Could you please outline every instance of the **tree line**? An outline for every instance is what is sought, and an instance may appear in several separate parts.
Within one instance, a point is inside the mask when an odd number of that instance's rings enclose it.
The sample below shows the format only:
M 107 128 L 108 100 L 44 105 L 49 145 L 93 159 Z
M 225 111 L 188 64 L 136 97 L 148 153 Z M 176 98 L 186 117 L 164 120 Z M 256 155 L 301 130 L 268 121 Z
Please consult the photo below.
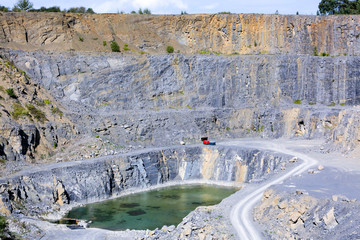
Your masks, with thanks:
M 35 12 L 58 12 L 79 13 L 88 13 L 93 14 L 95 13 L 93 9 L 92 8 L 78 7 L 73 7 L 67 10 L 66 9 L 62 10 L 58 6 L 48 7 L 50 8 L 43 7 L 36 9 L 33 8 L 33 3 L 28 0 L 19 0 L 13 7 L 11 10 L 9 7 L 1 6 L 0 4 L 0 12 L 18 12 L 22 11 Z M 134 14 L 151 14 L 151 10 L 147 8 L 143 9 L 139 8 L 140 9 L 136 12 L 137 11 L 132 11 L 129 13 Z M 125 13 L 122 11 L 118 13 Z
M 38 9 L 33 8 L 33 3 L 28 0 L 19 0 L 13 7 L 11 10 L 9 7 L 3 6 L 0 5 L 0 11 L 5 12 L 18 12 L 22 11 L 35 12 L 60 12 L 79 13 L 91 13 L 91 14 L 95 13 L 92 8 L 78 7 L 73 7 L 67 10 L 66 9 L 62 10 L 58 6 L 48 7 L 50 8 L 42 7 Z
M 345 14 L 360 14 L 360 0 L 322 0 L 319 4 L 318 9 L 319 7 L 319 9 L 318 13 L 324 15 Z

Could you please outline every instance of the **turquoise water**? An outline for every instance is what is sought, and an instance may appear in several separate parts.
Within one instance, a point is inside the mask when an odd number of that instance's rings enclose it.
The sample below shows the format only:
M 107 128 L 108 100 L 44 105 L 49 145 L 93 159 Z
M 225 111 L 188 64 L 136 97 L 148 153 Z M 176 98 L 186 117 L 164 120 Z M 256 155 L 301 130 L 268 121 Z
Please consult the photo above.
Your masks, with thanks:
M 180 223 L 185 216 L 199 206 L 205 206 L 214 205 L 238 190 L 238 188 L 208 185 L 183 185 L 179 186 L 169 187 L 129 195 L 115 199 L 105 201 L 86 205 L 85 206 L 72 209 L 64 218 L 73 218 L 91 221 L 90 227 L 102 228 L 112 230 L 118 230 L 135 229 L 140 230 L 160 228 L 164 225 L 176 225 Z

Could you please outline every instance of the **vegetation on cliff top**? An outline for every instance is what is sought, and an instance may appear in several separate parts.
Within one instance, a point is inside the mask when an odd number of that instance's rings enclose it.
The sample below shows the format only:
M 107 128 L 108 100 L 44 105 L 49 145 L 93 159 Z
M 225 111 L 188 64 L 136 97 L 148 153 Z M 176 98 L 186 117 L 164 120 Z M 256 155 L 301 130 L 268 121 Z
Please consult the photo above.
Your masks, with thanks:
M 319 4 L 319 10 L 320 14 L 324 15 L 343 14 L 360 14 L 360 0 L 322 0 Z

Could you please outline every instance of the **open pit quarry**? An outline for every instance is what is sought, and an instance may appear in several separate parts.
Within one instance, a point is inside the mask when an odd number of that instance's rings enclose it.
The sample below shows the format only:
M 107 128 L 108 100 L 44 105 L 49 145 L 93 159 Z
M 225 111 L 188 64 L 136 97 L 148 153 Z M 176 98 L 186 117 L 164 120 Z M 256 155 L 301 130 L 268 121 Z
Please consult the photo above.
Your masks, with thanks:
M 0 14 L 0 212 L 7 220 L 6 236 L 10 238 L 41 239 L 360 239 L 360 234 L 360 180 L 359 142 L 360 138 L 360 16 L 317 16 L 244 14 L 176 15 L 87 14 L 21 12 Z M 241 189 L 215 206 L 199 206 L 177 225 L 154 229 L 115 231 L 93 228 L 73 229 L 46 221 L 59 219 L 73 207 L 164 186 L 201 183 L 237 186 Z M 201 145 L 201 136 L 217 142 L 215 146 Z M 120 52 L 111 52 L 111 41 L 119 43 Z M 174 46 L 174 53 L 167 53 L 166 46 Z

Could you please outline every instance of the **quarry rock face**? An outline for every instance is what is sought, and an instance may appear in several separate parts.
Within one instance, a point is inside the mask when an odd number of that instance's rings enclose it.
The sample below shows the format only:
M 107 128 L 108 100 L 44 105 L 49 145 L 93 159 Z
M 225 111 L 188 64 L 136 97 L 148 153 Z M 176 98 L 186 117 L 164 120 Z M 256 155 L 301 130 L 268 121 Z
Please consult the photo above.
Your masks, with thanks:
M 246 137 L 265 138 L 321 139 L 327 142 L 320 150 L 324 152 L 336 151 L 347 152 L 358 146 L 360 140 L 359 95 L 360 57 L 359 16 L 305 16 L 242 14 L 189 15 L 174 16 L 110 14 L 22 13 L 0 13 L 0 76 L 2 80 L 0 87 L 0 168 L 12 173 L 0 179 L 0 214 L 20 214 L 37 216 L 81 203 L 94 202 L 118 196 L 124 193 L 170 182 L 192 180 L 219 181 L 238 183 L 260 183 L 272 175 L 301 162 L 300 158 L 272 152 L 221 146 L 203 147 L 194 144 L 203 136 L 216 140 Z M 334 194 L 333 200 L 315 198 L 299 191 L 289 193 L 272 189 L 265 192 L 261 203 L 254 210 L 254 217 L 263 227 L 274 230 L 265 233 L 266 237 L 278 239 L 312 238 L 315 234 L 319 239 L 340 238 L 344 232 L 351 237 L 358 236 L 357 228 L 358 203 L 346 201 Z M 211 238 L 232 237 L 222 233 L 223 223 L 219 218 L 218 208 L 198 208 L 177 226 L 149 232 L 151 238 Z M 61 163 L 20 171 L 15 164 L 41 163 L 44 159 Z M 120 45 L 121 53 L 111 53 L 110 41 L 115 41 Z M 75 144 L 80 141 L 93 152 L 85 155 Z M 121 148 L 125 152 L 145 147 L 150 148 L 136 152 L 119 154 Z M 176 53 L 166 54 L 166 46 L 173 46 Z M 115 151 L 100 151 L 104 145 L 112 146 Z M 50 158 L 63 151 L 67 158 Z M 78 162 L 61 162 L 75 159 L 83 160 Z M 309 170 L 310 175 L 316 175 L 317 170 Z
M 32 50 L 38 49 L 67 51 L 71 50 L 90 51 L 110 51 L 110 44 L 104 45 L 103 41 L 117 41 L 122 48 L 126 43 L 131 50 L 153 53 L 165 53 L 166 46 L 170 45 L 184 53 L 210 52 L 228 54 L 236 53 L 245 54 L 301 54 L 326 53 L 332 55 L 356 55 L 360 53 L 359 45 L 360 41 L 358 32 L 360 27 L 360 17 L 355 15 L 349 16 L 336 15 L 332 16 L 267 15 L 259 14 L 229 14 L 197 15 L 144 15 L 122 14 L 82 14 L 60 13 L 0 13 L 0 41 L 3 46 L 15 49 Z
M 1 179 L 0 189 L 2 194 L 0 211 L 8 214 L 14 211 L 25 214 L 37 214 L 50 212 L 60 206 L 77 203 L 84 203 L 102 200 L 120 195 L 123 191 L 141 189 L 172 181 L 200 180 L 209 181 L 234 182 L 239 184 L 254 181 L 261 181 L 268 175 L 279 171 L 282 162 L 287 162 L 291 157 L 287 155 L 253 149 L 221 146 L 217 147 L 180 147 L 113 156 L 81 162 L 64 163 L 63 166 L 58 165 L 50 166 L 40 171 L 35 171 L 22 172 L 13 177 Z
M 359 128 L 358 112 L 351 108 L 359 103 L 358 91 L 360 62 L 358 57 L 320 57 L 296 55 L 268 55 L 210 56 L 198 55 L 188 56 L 179 54 L 175 55 L 152 55 L 140 56 L 103 54 L 99 55 L 89 54 L 41 53 L 6 50 L 2 53 L 30 75 L 33 80 L 42 86 L 67 108 L 69 114 L 83 132 L 104 137 L 119 145 L 133 144 L 156 145 L 169 145 L 183 141 L 194 142 L 203 135 L 210 135 L 217 138 L 255 136 L 275 138 L 282 137 L 317 138 L 325 138 L 336 145 L 335 149 L 351 150 L 356 145 L 359 138 Z

